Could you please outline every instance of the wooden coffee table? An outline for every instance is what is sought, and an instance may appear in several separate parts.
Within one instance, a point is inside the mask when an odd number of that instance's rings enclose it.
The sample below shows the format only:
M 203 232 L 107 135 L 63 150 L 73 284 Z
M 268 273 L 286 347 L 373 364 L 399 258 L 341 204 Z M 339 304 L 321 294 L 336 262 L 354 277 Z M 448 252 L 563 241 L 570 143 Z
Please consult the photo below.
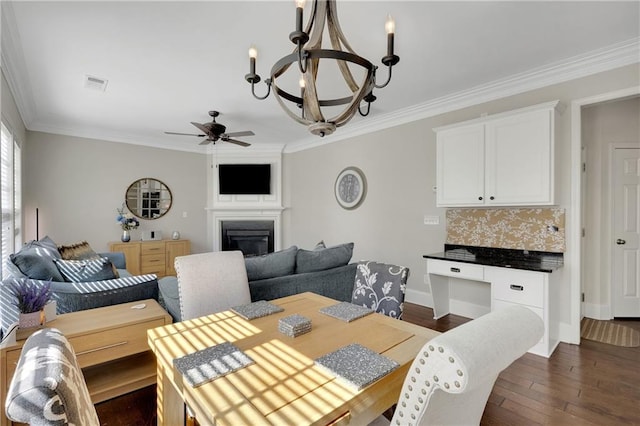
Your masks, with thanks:
M 47 324 L 48 327 L 57 328 L 66 336 L 73 346 L 94 404 L 137 390 L 156 383 L 156 361 L 147 344 L 147 330 L 171 323 L 171 317 L 154 299 L 140 301 L 58 315 L 57 319 Z M 4 406 L 7 392 L 25 341 L 15 341 L 15 332 L 0 346 L 0 400 Z M 4 413 L 4 408 L 0 417 L 0 425 L 4 426 L 10 424 Z M 132 308 L 141 304 L 146 306 L 141 309 Z

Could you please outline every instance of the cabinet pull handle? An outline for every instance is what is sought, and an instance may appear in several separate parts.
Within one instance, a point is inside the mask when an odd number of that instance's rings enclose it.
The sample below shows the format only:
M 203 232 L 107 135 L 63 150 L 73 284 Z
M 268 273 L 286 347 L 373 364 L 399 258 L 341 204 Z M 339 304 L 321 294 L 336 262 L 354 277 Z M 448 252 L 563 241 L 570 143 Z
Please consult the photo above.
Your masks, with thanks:
M 456 267 L 451 267 L 450 270 L 452 272 L 459 273 L 460 271 L 460 269 Z
M 519 285 L 511 284 L 510 287 L 511 290 L 522 291 L 524 290 L 524 286 L 523 285 Z
M 125 345 L 129 342 L 127 341 L 122 341 L 124 342 L 120 342 L 109 345 L 104 346 L 79 352 L 76 353 L 77 356 L 91 353 L 124 345 Z

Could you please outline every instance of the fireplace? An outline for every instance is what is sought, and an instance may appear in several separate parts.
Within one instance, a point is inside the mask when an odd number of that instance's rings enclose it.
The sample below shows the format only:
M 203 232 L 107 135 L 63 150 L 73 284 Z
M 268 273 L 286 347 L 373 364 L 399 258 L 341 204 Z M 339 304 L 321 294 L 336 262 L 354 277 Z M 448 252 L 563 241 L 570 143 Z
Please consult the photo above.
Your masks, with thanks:
M 225 251 L 234 250 L 240 250 L 245 257 L 258 256 L 269 253 L 274 252 L 274 222 L 270 220 L 251 220 L 231 221 L 223 220 L 221 223 L 221 250 Z

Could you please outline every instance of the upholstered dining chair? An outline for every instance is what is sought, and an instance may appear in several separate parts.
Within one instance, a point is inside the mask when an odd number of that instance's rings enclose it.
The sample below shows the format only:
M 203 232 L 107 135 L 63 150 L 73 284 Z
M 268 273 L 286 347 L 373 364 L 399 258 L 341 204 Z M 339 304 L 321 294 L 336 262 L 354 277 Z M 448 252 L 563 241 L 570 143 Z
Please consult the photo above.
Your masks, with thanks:
M 77 425 L 96 426 L 100 424 L 95 408 L 92 402 L 81 370 L 78 365 L 74 350 L 66 338 L 58 329 L 46 328 L 35 332 L 25 341 L 13 378 L 10 384 L 5 405 L 6 416 L 12 421 L 37 425 Z
M 358 262 L 356 273 L 351 303 L 367 307 L 372 309 L 377 312 L 394 318 L 401 319 L 403 313 L 406 284 L 409 274 L 409 268 L 405 267 L 375 262 L 374 261 Z
M 419 351 L 406 376 L 392 420 L 390 425 L 476 425 L 480 423 L 487 401 L 499 373 L 520 357 L 541 339 L 544 327 L 541 318 L 525 306 L 511 306 L 490 313 L 452 329 L 431 340 Z M 380 415 L 371 425 L 388 425 L 389 421 Z
M 176 257 L 175 266 L 177 278 L 181 317 L 182 321 L 223 311 L 235 306 L 251 303 L 247 274 L 244 257 L 241 251 L 219 251 Z

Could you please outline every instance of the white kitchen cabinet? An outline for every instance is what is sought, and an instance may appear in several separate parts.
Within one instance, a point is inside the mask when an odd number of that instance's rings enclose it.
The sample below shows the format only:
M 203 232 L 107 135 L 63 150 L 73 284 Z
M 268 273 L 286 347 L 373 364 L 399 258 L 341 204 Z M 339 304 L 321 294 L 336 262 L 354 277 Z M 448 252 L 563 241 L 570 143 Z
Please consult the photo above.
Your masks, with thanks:
M 549 205 L 554 205 L 554 160 L 555 138 L 555 112 L 558 101 L 543 104 L 434 129 L 437 134 L 437 207 Z

